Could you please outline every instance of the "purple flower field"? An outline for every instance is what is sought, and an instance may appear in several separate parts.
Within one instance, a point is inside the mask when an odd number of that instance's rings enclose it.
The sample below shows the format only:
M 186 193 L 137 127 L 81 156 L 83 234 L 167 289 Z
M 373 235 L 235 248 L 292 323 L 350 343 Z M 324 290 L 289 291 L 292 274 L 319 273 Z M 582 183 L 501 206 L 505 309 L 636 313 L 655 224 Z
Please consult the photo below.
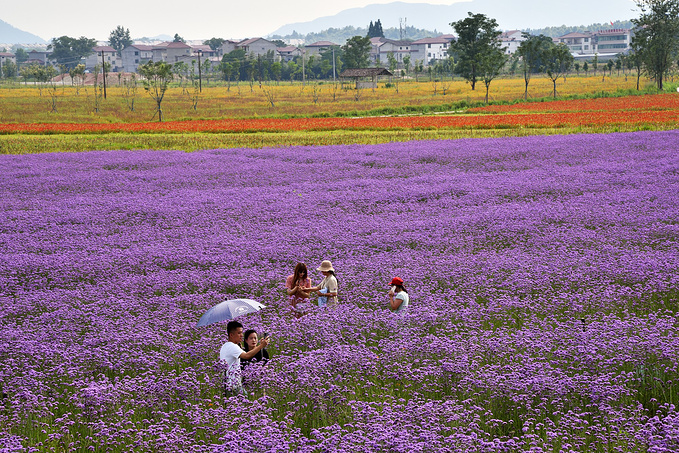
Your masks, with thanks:
M 113 152 L 0 156 L 0 452 L 46 451 L 281 452 L 384 451 L 496 452 L 533 451 L 672 452 L 679 448 L 679 133 L 672 131 L 273 149 Z M 217 351 L 227 339 L 225 323 L 198 328 L 194 324 L 207 309 L 223 299 L 249 297 L 268 305 L 266 310 L 240 318 L 245 327 L 272 333 L 269 364 L 249 366 L 244 377 L 251 397 L 223 397 Z M 308 264 L 314 285 L 322 278 L 315 270 L 323 259 L 332 259 L 339 281 L 339 308 L 314 309 L 298 320 L 289 309 L 283 283 L 299 260 Z M 410 295 L 410 311 L 401 317 L 388 311 L 387 286 L 392 276 L 402 276 Z

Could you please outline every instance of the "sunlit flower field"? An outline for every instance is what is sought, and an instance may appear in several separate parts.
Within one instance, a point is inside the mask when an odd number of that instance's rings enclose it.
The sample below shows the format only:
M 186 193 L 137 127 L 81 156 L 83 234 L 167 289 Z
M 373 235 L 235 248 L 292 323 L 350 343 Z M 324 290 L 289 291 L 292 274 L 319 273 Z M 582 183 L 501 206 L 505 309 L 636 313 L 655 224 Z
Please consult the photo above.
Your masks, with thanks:
M 679 155 L 679 131 L 410 142 L 382 144 L 194 151 L 124 151 L 0 156 L 0 451 L 338 452 L 342 451 L 425 452 L 567 451 L 666 452 L 679 450 Z M 269 364 L 248 367 L 245 377 L 250 398 L 222 396 L 218 350 L 226 340 L 226 325 L 194 327 L 201 315 L 216 302 L 237 296 L 257 299 L 269 308 L 240 318 L 245 327 L 272 334 Z M 340 305 L 335 309 L 315 309 L 298 319 L 288 310 L 283 283 L 299 260 L 308 264 L 315 284 L 322 277 L 315 270 L 323 259 L 332 259 L 339 281 Z M 393 276 L 402 276 L 410 295 L 410 313 L 398 317 L 387 311 L 387 284 Z

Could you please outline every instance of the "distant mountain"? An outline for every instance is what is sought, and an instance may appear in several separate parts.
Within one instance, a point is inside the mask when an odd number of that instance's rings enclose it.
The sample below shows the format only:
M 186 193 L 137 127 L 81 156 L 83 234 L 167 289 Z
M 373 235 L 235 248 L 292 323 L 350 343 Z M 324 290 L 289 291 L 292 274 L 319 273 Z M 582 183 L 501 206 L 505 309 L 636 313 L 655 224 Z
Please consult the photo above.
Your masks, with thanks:
M 453 33 L 450 23 L 465 18 L 468 12 L 482 13 L 497 20 L 501 29 L 533 29 L 566 24 L 578 24 L 627 20 L 638 16 L 634 0 L 570 0 L 566 2 L 554 2 L 543 0 L 471 0 L 448 5 L 396 2 L 385 4 L 373 4 L 363 7 L 344 10 L 333 16 L 322 17 L 311 21 L 285 25 L 270 34 L 284 36 L 294 33 L 305 34 L 333 28 L 342 28 L 347 26 L 366 27 L 369 22 L 380 19 L 384 28 L 399 27 L 399 19 L 407 19 L 407 25 L 431 30 L 435 29 L 443 33 Z
M 5 22 L 0 19 L 0 43 L 11 44 L 45 44 L 46 42 L 44 39 L 31 33 L 20 30 Z

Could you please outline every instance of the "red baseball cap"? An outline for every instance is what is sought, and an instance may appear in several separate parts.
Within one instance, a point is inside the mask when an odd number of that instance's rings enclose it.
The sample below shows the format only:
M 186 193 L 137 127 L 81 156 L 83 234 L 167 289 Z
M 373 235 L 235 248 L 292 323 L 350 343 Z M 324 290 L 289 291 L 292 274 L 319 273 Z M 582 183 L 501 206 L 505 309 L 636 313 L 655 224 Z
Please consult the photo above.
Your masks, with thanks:
M 394 277 L 391 281 L 389 285 L 391 286 L 395 285 L 400 286 L 402 286 L 404 282 L 400 277 Z

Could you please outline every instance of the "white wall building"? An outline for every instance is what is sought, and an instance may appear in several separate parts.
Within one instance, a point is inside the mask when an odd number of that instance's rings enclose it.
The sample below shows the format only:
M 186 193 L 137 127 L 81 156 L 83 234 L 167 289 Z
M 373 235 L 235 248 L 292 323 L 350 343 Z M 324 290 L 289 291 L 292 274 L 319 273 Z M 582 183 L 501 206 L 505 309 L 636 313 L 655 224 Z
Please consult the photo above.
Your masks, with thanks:
M 448 51 L 450 47 L 451 42 L 455 40 L 454 35 L 443 35 L 433 38 L 424 38 L 413 42 L 411 48 L 411 61 L 413 64 L 417 61 L 422 61 L 424 68 L 439 61 L 443 61 L 449 57 Z
M 503 32 L 500 36 L 501 45 L 504 50 L 506 55 L 510 55 L 515 54 L 522 42 L 527 39 L 523 36 L 523 32 L 519 30 L 511 30 Z

